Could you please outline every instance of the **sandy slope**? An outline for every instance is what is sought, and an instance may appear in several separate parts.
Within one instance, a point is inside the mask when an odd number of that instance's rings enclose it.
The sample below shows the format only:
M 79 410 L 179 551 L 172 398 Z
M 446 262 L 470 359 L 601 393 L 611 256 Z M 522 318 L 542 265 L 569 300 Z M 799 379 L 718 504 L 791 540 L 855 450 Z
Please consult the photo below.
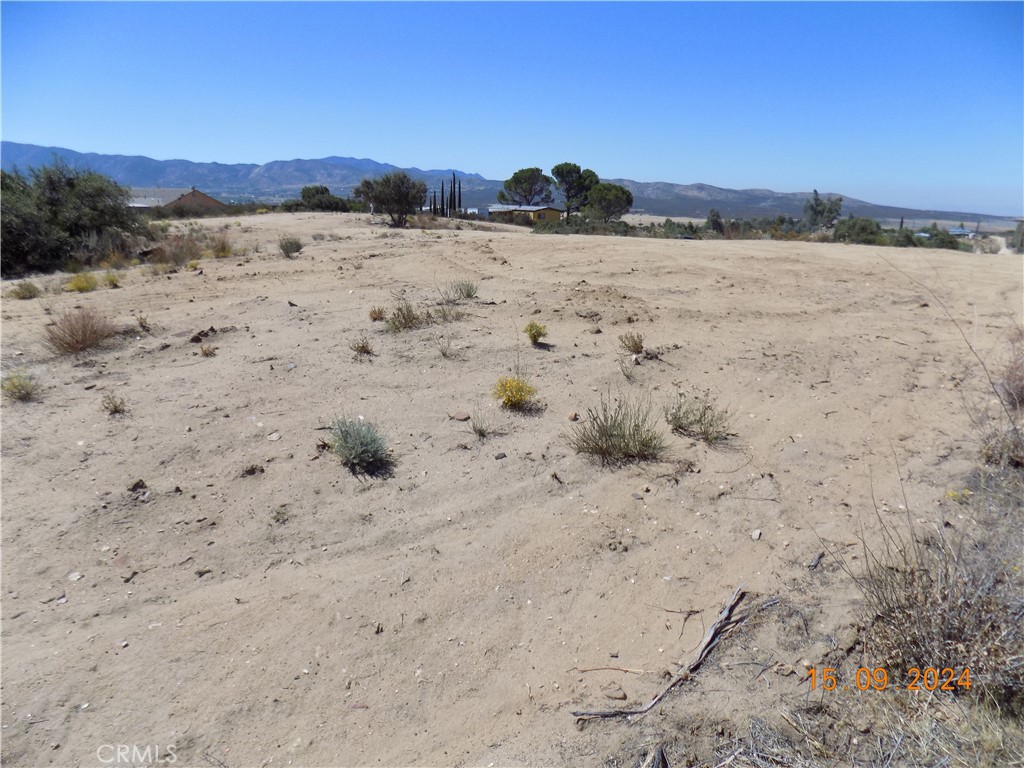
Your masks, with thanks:
M 1022 316 L 1021 258 L 797 243 L 664 241 L 532 235 L 515 229 L 393 232 L 356 215 L 272 215 L 227 222 L 247 257 L 203 262 L 203 272 L 155 276 L 136 269 L 121 289 L 3 303 L 3 366 L 23 366 L 46 382 L 42 402 L 3 407 L 3 764 L 99 765 L 117 744 L 173 748 L 178 765 L 551 765 L 626 760 L 659 739 L 698 757 L 717 733 L 743 732 L 749 717 L 804 698 L 807 682 L 785 669 L 807 656 L 816 662 L 861 619 L 856 593 L 832 560 L 806 568 L 825 543 L 855 557 L 860 526 L 873 530 L 872 485 L 885 515 L 899 516 L 898 462 L 912 509 L 923 518 L 957 515 L 942 499 L 977 460 L 969 416 L 987 401 L 979 372 L 962 338 L 934 298 L 894 269 L 927 283 L 987 359 L 997 359 L 1006 330 Z M 567 446 L 568 414 L 596 405 L 601 393 L 648 395 L 658 411 L 678 388 L 710 389 L 734 413 L 735 440 L 720 451 L 672 435 L 667 462 L 610 470 L 577 456 Z M 622 705 L 601 692 L 616 683 L 634 704 L 646 701 L 699 640 L 727 596 L 742 582 L 752 605 L 778 596 L 777 606 L 725 641 L 706 668 L 638 723 L 592 722 L 579 730 L 570 710 Z M 153 328 L 79 360 L 55 358 L 39 341 L 46 314 L 77 305 L 98 307 L 126 326 L 141 312 Z M 357 479 L 316 447 L 324 426 L 341 416 L 366 416 L 387 436 L 398 463 L 390 480 Z M 367 311 L 401 294 L 425 306 L 438 300 L 434 285 L 457 279 L 478 280 L 480 294 L 459 323 L 394 335 L 368 320 Z M 508 415 L 496 407 L 489 391 L 520 357 L 547 408 L 536 416 Z M 637 330 L 661 359 L 644 360 L 631 384 L 620 372 L 618 334 Z M 483 413 L 501 433 L 482 442 L 448 415 L 460 410 Z M 274 253 L 280 232 L 298 233 L 308 244 L 294 262 Z M 550 349 L 531 349 L 520 330 L 530 318 L 548 325 Z M 99 402 L 110 391 L 128 400 L 130 417 L 108 418 Z M 355 362 L 348 343 L 366 333 L 378 352 L 371 362 Z M 190 336 L 212 326 L 216 357 L 201 357 Z M 442 359 L 433 335 L 451 335 L 458 358 Z M 757 677 L 750 660 L 782 663 Z M 128 491 L 141 478 L 151 495 Z

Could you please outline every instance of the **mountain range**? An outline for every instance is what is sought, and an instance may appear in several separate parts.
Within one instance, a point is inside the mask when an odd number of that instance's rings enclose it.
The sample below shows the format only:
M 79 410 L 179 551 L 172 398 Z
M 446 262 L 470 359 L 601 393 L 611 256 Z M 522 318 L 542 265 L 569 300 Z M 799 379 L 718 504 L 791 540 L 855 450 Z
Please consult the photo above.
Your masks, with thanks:
M 0 143 L 0 166 L 6 171 L 44 166 L 59 158 L 72 167 L 91 170 L 107 175 L 122 185 L 132 187 L 197 188 L 226 202 L 277 201 L 297 197 L 303 185 L 326 184 L 335 195 L 348 196 L 362 179 L 401 169 L 427 183 L 429 189 L 440 189 L 442 181 L 450 182 L 453 173 L 461 183 L 464 208 L 485 207 L 497 203 L 496 195 L 504 182 L 454 169 L 401 168 L 372 160 L 333 156 L 319 159 L 300 159 L 254 164 L 197 163 L 185 160 L 155 160 L 148 157 L 83 153 L 67 149 L 4 141 Z M 781 193 L 766 189 L 732 190 L 704 184 L 648 183 L 622 179 L 601 179 L 627 187 L 634 196 L 634 211 L 660 216 L 706 217 L 710 208 L 715 208 L 726 218 L 746 218 L 784 215 L 802 217 L 804 203 L 812 192 Z M 880 219 L 957 220 L 971 223 L 1006 219 L 1008 228 L 1013 226 L 1013 219 L 970 212 L 923 210 L 873 204 L 844 195 L 843 214 Z M 822 192 L 827 197 L 842 193 Z

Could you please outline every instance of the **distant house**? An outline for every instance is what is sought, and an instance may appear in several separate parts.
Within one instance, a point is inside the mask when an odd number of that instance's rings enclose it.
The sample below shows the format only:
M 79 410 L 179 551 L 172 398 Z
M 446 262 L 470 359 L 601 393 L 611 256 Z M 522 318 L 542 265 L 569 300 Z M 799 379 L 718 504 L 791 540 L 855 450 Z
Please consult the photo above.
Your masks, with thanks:
M 527 214 L 534 223 L 554 221 L 560 220 L 563 210 L 550 206 L 528 206 L 506 205 L 493 205 L 488 208 L 488 215 L 490 219 L 512 221 L 517 213 Z
M 975 236 L 974 231 L 961 227 L 951 227 L 948 231 L 950 235 L 961 237 L 965 237 L 972 240 Z
M 131 188 L 131 198 L 128 206 L 138 209 L 145 209 L 156 208 L 200 210 L 206 211 L 227 208 L 226 204 L 192 187 L 190 188 Z

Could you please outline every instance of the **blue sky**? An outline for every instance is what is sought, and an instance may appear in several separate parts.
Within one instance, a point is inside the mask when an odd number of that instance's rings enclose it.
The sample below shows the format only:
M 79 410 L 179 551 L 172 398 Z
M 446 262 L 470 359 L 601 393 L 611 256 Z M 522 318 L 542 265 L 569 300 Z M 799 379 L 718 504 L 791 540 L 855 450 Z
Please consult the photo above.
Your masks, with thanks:
M 406 167 L 453 168 L 502 180 L 521 167 L 577 162 L 604 177 L 800 192 L 816 188 L 878 203 L 1010 215 L 1024 214 L 1024 3 L 909 3 L 428 3 L 50 3 L 4 2 L 0 6 L 3 139 L 90 152 L 234 163 L 339 156 L 365 157 Z

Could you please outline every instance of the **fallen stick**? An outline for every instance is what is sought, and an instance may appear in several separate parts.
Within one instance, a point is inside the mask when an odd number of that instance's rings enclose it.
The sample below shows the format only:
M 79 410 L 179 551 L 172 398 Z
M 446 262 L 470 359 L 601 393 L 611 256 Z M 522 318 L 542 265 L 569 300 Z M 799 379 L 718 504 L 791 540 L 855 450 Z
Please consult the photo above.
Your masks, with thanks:
M 577 669 L 578 672 L 583 673 L 598 671 L 617 671 L 638 674 L 644 674 L 645 670 L 639 669 L 634 669 L 618 667 L 597 667 L 595 668 L 591 668 Z
M 698 669 L 726 632 L 741 623 L 747 616 L 733 618 L 733 612 L 745 595 L 744 586 L 740 584 L 722 609 L 713 625 L 709 628 L 693 659 L 676 673 L 665 687 L 647 704 L 640 709 L 628 710 L 620 709 L 600 711 L 572 711 L 571 715 L 578 718 L 606 718 L 623 716 L 627 717 L 645 714 L 658 704 L 668 692 Z

